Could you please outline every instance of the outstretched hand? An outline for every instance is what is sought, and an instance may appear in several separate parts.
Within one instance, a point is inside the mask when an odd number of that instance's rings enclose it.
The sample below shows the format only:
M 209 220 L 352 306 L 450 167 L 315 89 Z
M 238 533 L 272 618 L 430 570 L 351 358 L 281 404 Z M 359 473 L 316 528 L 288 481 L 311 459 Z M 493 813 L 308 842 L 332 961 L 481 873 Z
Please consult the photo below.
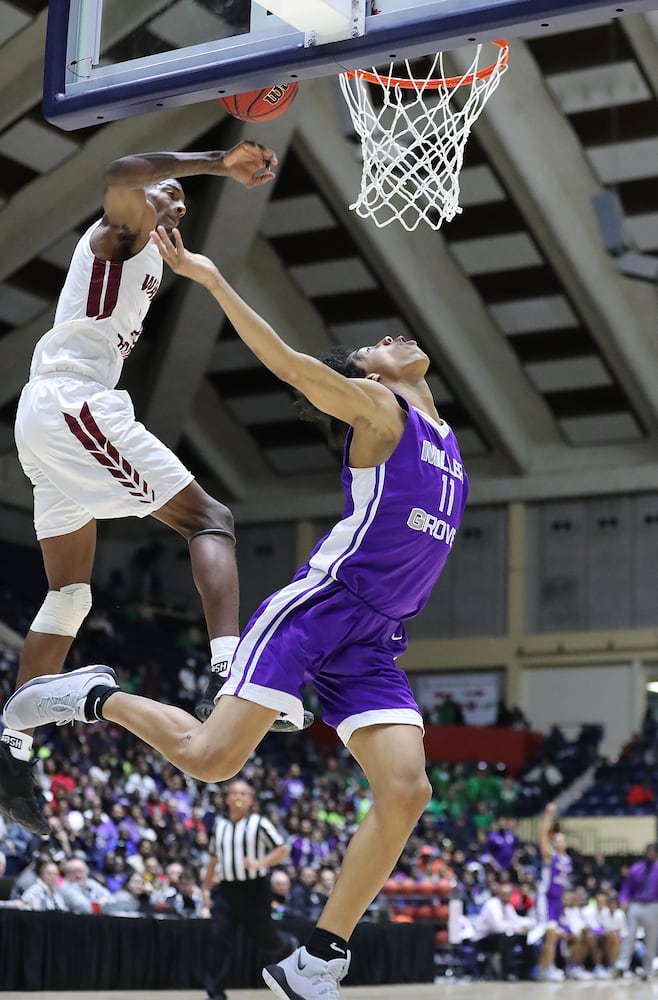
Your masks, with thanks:
M 217 276 L 217 269 L 210 259 L 201 254 L 191 252 L 185 248 L 179 230 L 174 227 L 170 236 L 164 226 L 159 226 L 150 233 L 151 242 L 157 247 L 163 259 L 173 272 L 196 281 L 204 286 L 208 287 Z
M 265 184 L 273 179 L 275 175 L 272 169 L 279 162 L 274 151 L 260 144 L 248 140 L 244 140 L 224 154 L 222 161 L 223 171 L 225 175 L 230 177 L 249 188 Z

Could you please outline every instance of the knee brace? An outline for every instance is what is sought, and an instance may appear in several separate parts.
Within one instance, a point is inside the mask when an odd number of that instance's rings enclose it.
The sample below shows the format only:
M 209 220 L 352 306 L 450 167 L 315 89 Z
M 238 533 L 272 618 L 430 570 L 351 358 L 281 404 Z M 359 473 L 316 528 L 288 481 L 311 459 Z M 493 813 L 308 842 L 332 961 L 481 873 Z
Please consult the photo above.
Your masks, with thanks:
M 92 606 L 91 587 L 87 584 L 74 584 L 65 586 L 58 590 L 50 590 L 30 627 L 31 631 L 56 635 L 75 637 Z

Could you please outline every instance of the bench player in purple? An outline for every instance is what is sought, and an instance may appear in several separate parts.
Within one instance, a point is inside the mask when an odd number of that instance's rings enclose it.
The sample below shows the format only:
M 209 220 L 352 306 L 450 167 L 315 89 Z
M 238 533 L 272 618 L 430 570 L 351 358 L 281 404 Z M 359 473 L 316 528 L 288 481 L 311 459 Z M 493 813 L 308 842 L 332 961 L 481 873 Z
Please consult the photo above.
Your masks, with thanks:
M 425 377 L 430 360 L 414 341 L 389 337 L 360 350 L 337 349 L 326 363 L 293 350 L 234 292 L 207 257 L 187 252 L 176 229 L 172 241 L 161 227 L 151 237 L 171 269 L 207 287 L 247 346 L 277 376 L 297 389 L 315 415 L 326 414 L 346 425 L 342 478 L 345 501 L 343 516 L 322 540 L 290 584 L 260 605 L 243 632 L 214 712 L 203 724 L 180 709 L 119 691 L 111 667 L 95 666 L 25 684 L 5 705 L 5 723 L 19 728 L 53 722 L 110 720 L 123 726 L 163 753 L 176 767 L 205 782 L 223 781 L 236 775 L 280 713 L 296 725 L 303 724 L 301 690 L 308 679 L 315 685 L 326 722 L 334 727 L 368 777 L 374 803 L 348 847 L 340 877 L 306 946 L 263 972 L 268 986 L 281 998 L 334 1000 L 349 964 L 348 940 L 355 926 L 388 877 L 432 793 L 425 771 L 422 717 L 404 672 L 395 664 L 407 645 L 404 623 L 423 608 L 451 550 L 467 499 L 468 483 L 453 430 L 439 417 Z
M 536 905 L 537 921 L 546 928 L 538 966 L 538 978 L 549 981 L 558 981 L 564 979 L 564 973 L 555 966 L 555 955 L 559 937 L 564 935 L 559 925 L 563 907 L 563 897 L 566 890 L 570 889 L 573 870 L 573 863 L 568 853 L 566 836 L 561 832 L 550 833 L 556 814 L 556 803 L 548 803 L 540 823 L 539 834 L 542 869 L 537 892 Z

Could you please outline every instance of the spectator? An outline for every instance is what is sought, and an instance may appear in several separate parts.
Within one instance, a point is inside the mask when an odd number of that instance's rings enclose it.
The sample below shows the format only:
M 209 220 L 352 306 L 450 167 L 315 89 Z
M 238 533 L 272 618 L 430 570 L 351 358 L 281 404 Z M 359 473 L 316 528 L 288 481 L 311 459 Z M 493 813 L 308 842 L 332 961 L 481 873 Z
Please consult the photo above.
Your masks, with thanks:
M 37 911 L 67 910 L 66 903 L 58 888 L 59 871 L 57 865 L 49 858 L 41 858 L 36 865 L 36 880 L 22 895 L 22 900 L 27 909 Z
M 319 872 L 315 888 L 320 897 L 323 908 L 335 886 L 337 876 L 335 871 L 331 868 L 327 867 L 323 867 Z
M 290 841 L 290 859 L 295 869 L 299 870 L 306 866 L 318 866 L 327 852 L 327 847 L 313 837 L 314 827 L 310 818 L 301 819 L 299 835 Z
M 643 781 L 635 783 L 629 788 L 626 799 L 627 805 L 634 807 L 638 807 L 655 803 L 656 799 L 650 779 L 644 779 Z
M 124 881 L 122 888 L 112 894 L 101 910 L 105 914 L 120 916 L 150 916 L 154 913 L 149 897 L 146 884 L 143 875 L 138 872 L 129 872 Z
M 151 902 L 156 913 L 176 916 L 182 918 L 199 918 L 204 916 L 203 894 L 192 869 L 181 867 L 180 873 L 175 872 L 176 884 L 169 884 L 158 889 L 154 889 L 151 895 Z
M 103 905 L 109 901 L 110 893 L 101 883 L 89 876 L 89 867 L 84 859 L 74 857 L 64 863 L 64 878 L 61 884 L 60 891 L 68 910 L 74 913 L 83 914 L 89 914 L 99 912 Z
M 13 888 L 16 880 L 6 875 L 6 870 L 7 860 L 4 854 L 0 850 L 0 908 L 8 908 L 25 909 L 26 905 L 22 900 L 11 898 Z
M 326 895 L 317 889 L 317 873 L 315 869 L 309 866 L 305 866 L 300 870 L 298 879 L 292 887 L 287 913 L 291 916 L 307 919 L 315 923 L 318 919 L 326 901 Z
M 299 764 L 293 762 L 289 768 L 283 783 L 284 789 L 282 799 L 282 804 L 284 808 L 288 807 L 292 802 L 301 798 L 305 791 L 305 785 L 301 775 L 301 770 Z
M 291 880 L 289 875 L 283 869 L 275 869 L 270 876 L 271 908 L 271 914 L 273 919 L 279 919 L 289 914 L 289 908 L 291 889 Z
M 537 784 L 541 789 L 543 794 L 548 798 L 553 798 L 558 794 L 562 787 L 564 780 L 563 774 L 559 769 L 548 757 L 544 757 L 539 764 L 526 773 L 523 780 L 525 784 Z
M 497 703 L 497 708 L 496 717 L 494 725 L 497 727 L 507 727 L 511 726 L 514 720 L 514 715 L 510 708 L 506 704 L 504 699 L 500 698 Z
M 494 866 L 499 870 L 510 870 L 515 859 L 515 855 L 522 846 L 522 842 L 515 832 L 516 821 L 511 818 L 499 817 L 496 827 L 489 832 L 486 845 Z
M 452 694 L 449 692 L 445 694 L 443 702 L 439 705 L 436 711 L 436 722 L 440 725 L 464 725 L 464 719 L 463 712 L 460 704 L 455 701 Z
M 130 797 L 136 793 L 143 804 L 146 801 L 151 793 L 158 793 L 157 785 L 151 773 L 150 766 L 144 755 L 140 754 L 124 786 L 126 795 Z

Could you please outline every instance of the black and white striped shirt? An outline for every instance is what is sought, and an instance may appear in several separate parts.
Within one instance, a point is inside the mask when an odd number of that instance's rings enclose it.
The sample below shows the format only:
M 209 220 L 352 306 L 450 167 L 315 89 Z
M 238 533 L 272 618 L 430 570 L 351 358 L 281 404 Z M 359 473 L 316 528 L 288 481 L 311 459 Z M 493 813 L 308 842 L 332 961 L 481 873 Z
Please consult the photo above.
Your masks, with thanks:
M 268 819 L 255 812 L 233 823 L 226 817 L 220 817 L 216 821 L 209 847 L 211 854 L 217 858 L 217 865 L 223 880 L 227 882 L 244 881 L 267 877 L 268 868 L 247 870 L 244 865 L 244 858 L 262 859 L 274 848 L 283 844 L 284 839 Z

